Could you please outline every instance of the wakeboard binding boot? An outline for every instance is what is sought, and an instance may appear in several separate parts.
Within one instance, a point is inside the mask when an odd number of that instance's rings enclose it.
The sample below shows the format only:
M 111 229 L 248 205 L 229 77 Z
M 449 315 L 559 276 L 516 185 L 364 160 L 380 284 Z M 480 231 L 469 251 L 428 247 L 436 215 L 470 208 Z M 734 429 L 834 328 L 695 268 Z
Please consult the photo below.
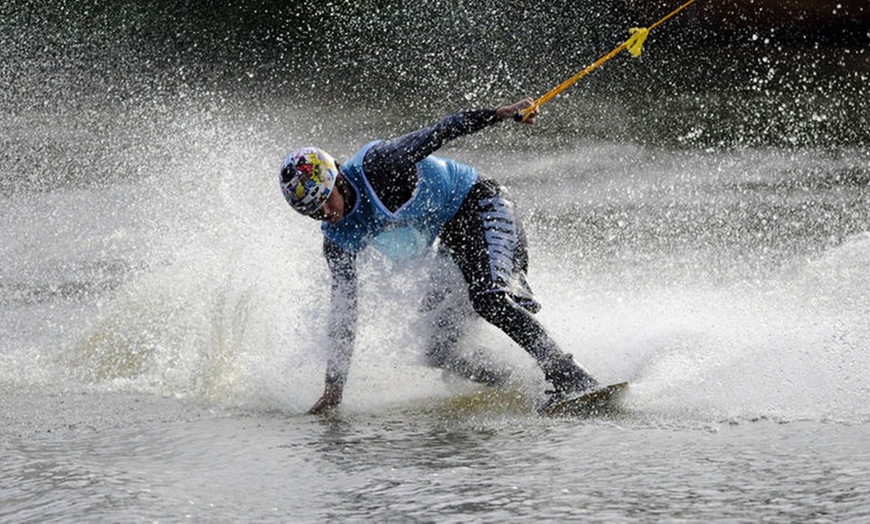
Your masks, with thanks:
M 582 368 L 574 362 L 571 354 L 566 354 L 550 362 L 544 369 L 544 374 L 547 381 L 551 383 L 554 389 L 545 391 L 547 397 L 543 404 L 537 411 L 545 412 L 558 403 L 586 392 L 592 391 L 600 387 L 600 383 Z

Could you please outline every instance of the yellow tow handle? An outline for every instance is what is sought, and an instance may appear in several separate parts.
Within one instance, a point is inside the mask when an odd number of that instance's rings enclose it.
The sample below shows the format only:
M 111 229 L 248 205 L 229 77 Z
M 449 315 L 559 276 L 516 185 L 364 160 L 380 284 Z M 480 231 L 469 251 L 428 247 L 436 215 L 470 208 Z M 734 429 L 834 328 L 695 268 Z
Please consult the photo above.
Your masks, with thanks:
M 674 16 L 695 2 L 697 0 L 690 0 L 648 28 L 630 28 L 631 37 L 610 52 L 599 59 L 591 65 L 580 71 L 535 101 L 533 105 L 517 113 L 515 119 L 525 121 L 531 113 L 588 74 L 624 50 L 628 50 L 633 57 L 639 57 L 642 52 L 642 47 L 650 31 Z

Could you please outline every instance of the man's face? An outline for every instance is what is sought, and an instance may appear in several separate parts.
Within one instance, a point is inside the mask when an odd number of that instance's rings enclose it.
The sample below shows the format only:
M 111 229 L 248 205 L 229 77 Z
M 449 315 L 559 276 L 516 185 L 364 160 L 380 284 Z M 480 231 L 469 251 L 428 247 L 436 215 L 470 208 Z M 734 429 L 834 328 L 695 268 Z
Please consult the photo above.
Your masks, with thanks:
M 331 192 L 323 206 L 317 211 L 309 216 L 314 219 L 320 221 L 325 221 L 331 223 L 336 223 L 340 221 L 344 218 L 344 199 L 339 187 L 339 181 L 336 181 L 336 185 L 333 191 Z

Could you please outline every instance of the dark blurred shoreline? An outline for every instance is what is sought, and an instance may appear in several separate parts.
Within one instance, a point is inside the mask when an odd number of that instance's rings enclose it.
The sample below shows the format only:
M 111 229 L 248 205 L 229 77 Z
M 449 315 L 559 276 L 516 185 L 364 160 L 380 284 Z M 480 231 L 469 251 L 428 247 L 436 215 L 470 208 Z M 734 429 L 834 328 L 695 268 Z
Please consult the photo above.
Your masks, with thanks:
M 695 25 L 724 30 L 760 30 L 785 28 L 799 34 L 838 39 L 868 38 L 867 30 L 870 25 L 870 4 L 864 0 L 699 0 L 691 7 L 692 11 L 680 19 L 673 19 L 673 24 Z M 653 17 L 672 8 L 673 3 L 660 0 L 648 1 L 639 1 L 631 3 L 646 15 Z

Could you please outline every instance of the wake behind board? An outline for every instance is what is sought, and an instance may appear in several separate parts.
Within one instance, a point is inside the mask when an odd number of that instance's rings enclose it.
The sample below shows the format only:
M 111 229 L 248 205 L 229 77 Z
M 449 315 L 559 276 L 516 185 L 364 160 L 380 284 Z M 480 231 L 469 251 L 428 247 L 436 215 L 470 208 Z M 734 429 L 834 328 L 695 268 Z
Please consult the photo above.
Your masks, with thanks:
M 627 382 L 613 384 L 563 400 L 541 411 L 541 415 L 552 416 L 591 417 L 612 414 L 618 411 L 618 399 L 628 386 Z

